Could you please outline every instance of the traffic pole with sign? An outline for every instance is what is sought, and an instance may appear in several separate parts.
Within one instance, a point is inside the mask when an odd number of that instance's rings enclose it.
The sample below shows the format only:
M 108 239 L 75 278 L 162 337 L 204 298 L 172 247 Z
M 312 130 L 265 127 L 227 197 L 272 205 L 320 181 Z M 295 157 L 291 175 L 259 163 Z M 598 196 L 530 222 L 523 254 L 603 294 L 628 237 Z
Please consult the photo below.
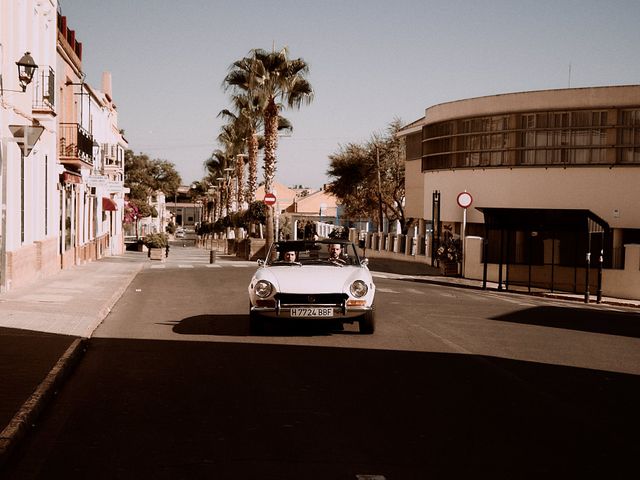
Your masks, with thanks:
M 467 211 L 468 207 L 472 205 L 473 200 L 472 195 L 465 191 L 458 194 L 457 198 L 457 202 L 460 207 L 463 208 L 463 215 L 461 248 L 462 248 L 462 259 L 461 272 L 463 278 L 465 274 L 465 262 L 466 258 L 465 245 L 466 230 L 467 216 Z

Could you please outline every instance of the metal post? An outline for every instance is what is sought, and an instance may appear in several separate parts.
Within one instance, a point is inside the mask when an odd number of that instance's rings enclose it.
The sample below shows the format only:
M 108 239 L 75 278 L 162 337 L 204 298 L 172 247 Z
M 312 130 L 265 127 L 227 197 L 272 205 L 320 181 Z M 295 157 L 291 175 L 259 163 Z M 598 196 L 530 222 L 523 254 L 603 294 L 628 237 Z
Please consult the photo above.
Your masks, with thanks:
M 498 290 L 500 291 L 502 290 L 503 268 L 503 245 L 504 229 L 500 229 L 500 242 L 499 246 L 500 252 L 499 259 L 498 282 Z
M 484 237 L 483 242 L 483 281 L 482 288 L 483 290 L 487 288 L 487 266 L 488 244 L 488 227 L 485 221 Z
M 378 188 L 379 218 L 379 223 L 378 232 L 381 233 L 383 232 L 383 220 L 384 222 L 383 216 L 382 199 L 381 184 L 380 163 L 379 152 L 379 148 L 376 144 L 376 156 L 377 172 Z
M 603 263 L 603 259 L 604 237 L 604 231 L 602 234 L 602 241 L 599 259 L 598 272 L 597 283 L 598 281 L 597 292 L 597 303 L 601 303 L 602 297 L 602 285 Z
M 466 245 L 466 235 L 467 213 L 467 208 L 463 208 L 463 215 L 462 234 L 462 238 L 461 242 L 462 252 L 461 259 L 462 263 L 461 268 L 461 275 L 463 279 L 465 276 L 465 267 L 466 253 L 465 249 Z
M 586 256 L 586 268 L 585 281 L 586 283 L 585 288 L 584 303 L 589 303 L 590 297 L 590 286 L 589 284 L 590 280 L 589 276 L 590 276 L 591 247 L 591 234 L 589 231 L 588 238 L 588 250 Z

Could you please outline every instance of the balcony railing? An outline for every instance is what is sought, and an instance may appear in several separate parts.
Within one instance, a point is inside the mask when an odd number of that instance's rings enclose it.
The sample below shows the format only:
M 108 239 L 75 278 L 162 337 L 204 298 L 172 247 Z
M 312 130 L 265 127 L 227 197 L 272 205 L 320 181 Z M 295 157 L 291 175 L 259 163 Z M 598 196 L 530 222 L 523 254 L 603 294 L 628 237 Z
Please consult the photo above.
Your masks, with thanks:
M 42 66 L 34 80 L 34 87 L 33 109 L 43 111 L 53 112 L 55 104 L 55 75 L 54 70 L 50 67 Z
M 59 148 L 60 160 L 64 163 L 74 163 L 83 162 L 84 164 L 93 165 L 93 137 L 86 130 L 76 123 L 61 123 L 59 126 Z
M 118 146 L 113 144 L 105 144 L 107 143 L 101 145 L 102 151 L 102 164 L 105 169 L 112 170 L 118 170 L 122 168 L 122 162 L 118 158 Z

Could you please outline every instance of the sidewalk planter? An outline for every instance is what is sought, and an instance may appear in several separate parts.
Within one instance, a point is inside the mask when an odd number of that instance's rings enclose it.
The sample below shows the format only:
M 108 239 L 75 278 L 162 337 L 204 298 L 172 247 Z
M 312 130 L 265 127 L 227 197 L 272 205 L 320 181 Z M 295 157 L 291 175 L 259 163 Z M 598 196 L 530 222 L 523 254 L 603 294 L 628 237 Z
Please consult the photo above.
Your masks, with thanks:
M 149 248 L 149 259 L 152 260 L 156 260 L 164 262 L 166 257 L 165 256 L 165 248 Z
M 440 262 L 440 269 L 443 276 L 458 276 L 459 274 L 459 266 L 458 262 Z
M 168 254 L 168 238 L 166 234 L 162 233 L 154 233 L 148 235 L 144 237 L 144 244 L 149 250 L 149 260 L 157 260 L 164 261 L 164 260 Z

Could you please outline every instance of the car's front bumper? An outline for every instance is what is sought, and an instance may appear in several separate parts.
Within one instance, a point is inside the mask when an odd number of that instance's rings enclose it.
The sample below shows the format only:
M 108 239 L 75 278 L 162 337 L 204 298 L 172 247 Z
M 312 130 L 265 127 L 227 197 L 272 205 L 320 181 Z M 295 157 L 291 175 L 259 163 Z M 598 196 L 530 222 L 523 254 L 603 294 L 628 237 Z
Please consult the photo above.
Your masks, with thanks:
M 308 320 L 339 320 L 348 319 L 361 316 L 373 308 L 369 306 L 345 307 L 330 305 L 315 305 L 298 305 L 275 307 L 262 307 L 252 306 L 251 311 L 262 316 L 273 318 L 281 318 L 294 319 L 303 321 Z M 329 309 L 331 313 L 328 314 Z

